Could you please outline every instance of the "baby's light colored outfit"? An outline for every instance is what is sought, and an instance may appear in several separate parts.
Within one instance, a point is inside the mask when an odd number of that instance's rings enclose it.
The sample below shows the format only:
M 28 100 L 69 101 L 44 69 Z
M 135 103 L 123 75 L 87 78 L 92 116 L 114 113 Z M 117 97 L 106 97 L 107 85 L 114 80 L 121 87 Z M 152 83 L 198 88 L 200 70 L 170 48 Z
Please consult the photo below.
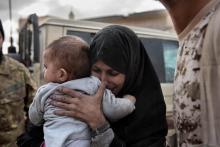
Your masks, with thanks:
M 56 89 L 62 86 L 81 91 L 89 95 L 93 95 L 97 92 L 100 82 L 98 78 L 92 76 L 85 78 L 79 79 L 66 82 L 62 84 L 53 83 L 49 83 L 40 87 L 37 92 L 35 97 L 29 109 L 29 117 L 31 122 L 36 125 L 44 125 L 44 135 L 45 143 L 46 147 L 90 147 L 91 139 L 90 130 L 87 124 L 79 120 L 70 117 L 62 116 L 58 116 L 53 113 L 60 108 L 55 107 L 50 104 L 51 99 L 47 98 L 56 91 Z M 102 105 L 103 111 L 106 117 L 111 121 L 115 121 L 131 113 L 135 109 L 134 102 L 128 99 L 124 98 L 116 98 L 111 92 L 111 91 L 106 89 L 104 93 L 102 101 Z

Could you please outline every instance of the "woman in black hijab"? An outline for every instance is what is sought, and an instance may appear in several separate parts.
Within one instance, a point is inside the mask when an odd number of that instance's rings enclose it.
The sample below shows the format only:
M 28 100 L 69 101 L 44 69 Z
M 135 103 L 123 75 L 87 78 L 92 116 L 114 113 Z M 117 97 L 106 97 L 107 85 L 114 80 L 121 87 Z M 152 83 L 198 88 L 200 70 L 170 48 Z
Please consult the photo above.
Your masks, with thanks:
M 103 141 L 107 137 L 111 143 L 110 147 L 161 147 L 165 146 L 165 136 L 167 135 L 166 108 L 159 81 L 149 58 L 143 45 L 134 32 L 124 26 L 112 25 L 103 29 L 96 34 L 93 39 L 90 46 L 91 51 L 92 75 L 96 76 L 101 80 L 106 82 L 106 87 L 111 90 L 117 97 L 121 97 L 127 93 L 136 97 L 136 109 L 133 113 L 118 121 L 110 124 L 110 128 L 106 127 L 106 119 L 105 119 L 100 106 L 102 94 L 102 85 L 101 87 L 95 96 L 88 96 L 67 88 L 62 88 L 61 91 L 73 98 L 63 97 L 62 98 L 56 97 L 54 98 L 55 102 L 53 104 L 64 109 L 56 112 L 56 114 L 74 117 L 85 121 L 98 135 L 102 134 L 109 129 L 113 129 L 114 134 L 111 140 L 111 135 L 107 136 L 103 135 L 98 139 Z M 113 77 L 119 74 L 125 77 L 121 87 L 116 85 L 118 81 L 115 80 L 115 86 Z
M 110 121 L 110 129 L 109 124 L 103 114 L 101 106 L 101 101 L 104 89 L 103 82 L 95 96 L 89 96 L 73 90 L 64 87 L 59 90 L 67 95 L 67 97 L 62 96 L 62 97 L 57 96 L 53 97 L 52 104 L 63 109 L 55 112 L 57 114 L 78 118 L 86 122 L 93 131 L 93 141 L 100 141 L 112 147 L 165 147 L 165 136 L 167 135 L 166 108 L 159 81 L 149 58 L 143 45 L 134 32 L 124 26 L 113 25 L 105 28 L 98 32 L 94 37 L 91 43 L 90 48 L 91 52 L 90 53 L 92 70 L 92 75 L 97 76 L 101 81 L 105 81 L 106 87 L 112 91 L 117 97 L 121 97 L 127 93 L 136 97 L 135 111 L 126 117 L 116 122 L 112 123 Z

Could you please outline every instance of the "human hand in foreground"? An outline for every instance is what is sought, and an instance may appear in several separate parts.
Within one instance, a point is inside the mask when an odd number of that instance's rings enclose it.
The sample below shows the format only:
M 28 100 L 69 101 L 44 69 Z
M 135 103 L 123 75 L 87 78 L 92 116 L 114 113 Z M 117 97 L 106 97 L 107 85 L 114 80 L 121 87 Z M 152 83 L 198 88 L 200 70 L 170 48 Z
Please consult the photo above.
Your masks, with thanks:
M 104 92 L 105 88 L 105 84 L 103 83 L 102 82 L 96 94 L 92 96 L 84 94 L 78 91 L 63 87 L 59 88 L 57 92 L 62 93 L 66 95 L 60 95 L 54 94 L 50 96 L 51 100 L 51 104 L 57 107 L 62 108 L 62 110 L 56 110 L 54 114 L 62 116 L 67 116 L 77 118 L 83 121 L 89 125 L 91 129 L 95 129 L 100 127 L 104 125 L 106 122 L 106 120 L 102 111 L 102 99 Z

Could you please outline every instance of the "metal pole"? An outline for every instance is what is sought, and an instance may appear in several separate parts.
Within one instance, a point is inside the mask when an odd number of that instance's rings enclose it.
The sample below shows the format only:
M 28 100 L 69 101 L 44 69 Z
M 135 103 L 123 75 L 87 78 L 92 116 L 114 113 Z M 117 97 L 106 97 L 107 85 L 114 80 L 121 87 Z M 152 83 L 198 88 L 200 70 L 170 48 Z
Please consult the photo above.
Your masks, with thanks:
M 9 11 L 10 25 L 10 46 L 8 48 L 8 53 L 16 53 L 16 49 L 13 45 L 12 29 L 12 13 L 11 0 L 9 0 Z
M 9 0 L 9 11 L 10 25 L 10 35 L 12 38 L 12 13 L 11 4 L 11 0 Z

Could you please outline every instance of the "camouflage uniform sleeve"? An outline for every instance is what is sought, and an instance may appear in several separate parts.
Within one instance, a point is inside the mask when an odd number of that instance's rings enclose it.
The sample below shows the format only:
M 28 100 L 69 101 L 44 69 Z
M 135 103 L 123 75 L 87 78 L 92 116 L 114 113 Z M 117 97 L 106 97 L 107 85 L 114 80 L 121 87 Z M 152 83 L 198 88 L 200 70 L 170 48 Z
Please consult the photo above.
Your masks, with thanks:
M 0 110 L 1 114 L 0 115 L 1 116 L 0 123 L 0 147 L 5 146 L 10 146 L 11 143 L 16 144 L 16 139 L 18 135 L 25 131 L 26 124 L 29 120 L 26 118 L 28 109 L 27 108 L 26 104 L 30 104 L 31 101 L 32 103 L 32 96 L 35 92 L 36 86 L 34 82 L 31 78 L 30 74 L 27 68 L 23 65 L 15 60 L 6 56 L 4 57 L 4 61 L 0 66 L 0 77 L 1 83 L 2 81 L 0 88 L 0 103 L 1 101 Z M 24 109 L 25 107 L 25 111 L 24 113 Z M 17 145 L 12 145 L 15 146 Z
M 24 67 L 24 76 L 26 87 L 26 97 L 25 101 L 26 107 L 29 107 L 32 102 L 37 89 L 37 86 L 35 82 L 32 78 L 30 73 L 27 68 Z

